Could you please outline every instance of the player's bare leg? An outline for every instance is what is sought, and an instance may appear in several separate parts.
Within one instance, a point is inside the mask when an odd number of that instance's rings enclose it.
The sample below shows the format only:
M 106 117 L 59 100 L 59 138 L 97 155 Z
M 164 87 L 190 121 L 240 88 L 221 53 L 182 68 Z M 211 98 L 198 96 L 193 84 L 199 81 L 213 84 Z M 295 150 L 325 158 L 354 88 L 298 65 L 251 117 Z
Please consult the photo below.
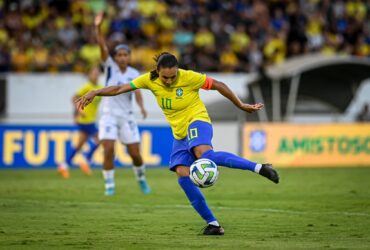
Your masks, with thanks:
M 131 144 L 127 144 L 127 149 L 129 154 L 132 159 L 133 163 L 133 170 L 141 190 L 144 194 L 149 194 L 151 190 L 146 180 L 145 173 L 145 165 L 142 158 L 140 151 L 140 144 L 138 143 L 135 143 Z
M 114 195 L 115 191 L 114 172 L 114 147 L 115 141 L 113 140 L 102 140 L 101 143 L 103 147 L 104 151 L 103 168 L 103 176 L 105 183 L 105 195 L 109 196 Z
M 88 134 L 83 132 L 79 132 L 79 140 L 75 149 L 77 152 L 81 150 L 83 146 L 88 140 L 89 136 Z M 85 162 L 80 162 L 79 165 L 80 169 L 87 175 L 91 175 L 92 173 L 92 172 L 89 165 Z
M 88 134 L 80 131 L 78 135 L 78 140 L 77 144 L 70 155 L 68 157 L 67 162 L 63 162 L 58 164 L 58 171 L 61 176 L 66 179 L 70 177 L 69 169 L 74 156 L 75 156 L 76 153 L 80 151 L 82 147 L 87 140 L 88 138 Z
M 97 134 L 95 134 L 93 138 L 94 140 L 95 145 L 90 145 L 91 148 L 86 157 L 87 158 L 86 161 L 81 162 L 80 165 L 79 164 L 81 170 L 87 175 L 92 175 L 93 173 L 90 166 L 91 166 L 92 158 L 94 153 L 98 147 L 100 143 L 99 139 Z

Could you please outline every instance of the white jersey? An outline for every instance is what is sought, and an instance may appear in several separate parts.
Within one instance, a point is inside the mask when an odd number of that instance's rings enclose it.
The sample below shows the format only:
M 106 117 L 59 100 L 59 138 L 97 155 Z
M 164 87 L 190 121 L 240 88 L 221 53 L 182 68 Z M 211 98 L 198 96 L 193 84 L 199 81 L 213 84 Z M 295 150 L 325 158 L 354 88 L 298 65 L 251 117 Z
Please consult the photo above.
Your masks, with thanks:
M 126 117 L 133 114 L 133 107 L 132 100 L 134 96 L 134 92 L 128 92 L 120 95 L 107 97 L 103 97 L 101 104 L 101 110 L 103 114 L 108 114 L 117 116 Z M 109 56 L 105 63 L 105 69 L 106 79 L 105 86 L 115 86 L 123 84 L 129 84 L 131 81 L 139 76 L 139 72 L 132 67 L 128 66 L 125 72 L 122 73 L 115 61 Z

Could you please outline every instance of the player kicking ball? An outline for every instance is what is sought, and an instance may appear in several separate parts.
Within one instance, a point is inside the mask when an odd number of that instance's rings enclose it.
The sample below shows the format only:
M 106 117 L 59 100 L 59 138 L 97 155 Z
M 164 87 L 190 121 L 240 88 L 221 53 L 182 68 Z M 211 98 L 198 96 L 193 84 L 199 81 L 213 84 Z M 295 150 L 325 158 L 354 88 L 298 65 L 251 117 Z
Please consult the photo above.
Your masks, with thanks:
M 224 235 L 224 230 L 208 206 L 204 197 L 200 190 L 191 180 L 189 176 L 189 168 L 196 159 L 205 158 L 211 160 L 220 166 L 231 168 L 251 171 L 265 177 L 275 183 L 279 182 L 278 174 L 271 164 L 264 164 L 256 163 L 227 152 L 214 151 L 211 140 L 213 133 L 212 125 L 206 108 L 199 96 L 199 89 L 215 90 L 228 99 L 238 108 L 249 113 L 255 112 L 263 108 L 263 104 L 245 104 L 223 83 L 199 73 L 192 71 L 179 69 L 177 58 L 172 54 L 165 52 L 156 57 L 156 68 L 152 71 L 142 75 L 127 84 L 107 87 L 90 92 L 77 101 L 77 106 L 82 109 L 92 101 L 95 96 L 113 96 L 139 89 L 148 89 L 154 94 L 158 103 L 172 128 L 174 139 L 169 168 L 177 174 L 179 184 L 185 193 L 192 206 L 208 225 L 203 230 L 203 235 Z

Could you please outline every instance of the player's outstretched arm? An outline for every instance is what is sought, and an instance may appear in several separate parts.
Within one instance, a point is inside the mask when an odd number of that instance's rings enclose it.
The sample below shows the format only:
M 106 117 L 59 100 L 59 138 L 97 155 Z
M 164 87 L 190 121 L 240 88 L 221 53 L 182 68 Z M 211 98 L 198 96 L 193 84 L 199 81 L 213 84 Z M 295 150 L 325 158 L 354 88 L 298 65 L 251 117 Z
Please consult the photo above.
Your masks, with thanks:
M 215 80 L 213 80 L 212 88 L 210 89 L 216 90 L 222 95 L 224 96 L 231 101 L 234 105 L 240 109 L 250 113 L 257 111 L 263 108 L 264 105 L 262 103 L 252 104 L 243 103 L 239 98 L 238 96 L 234 94 L 230 88 L 225 84 L 219 81 Z
M 102 11 L 95 16 L 94 23 L 96 36 L 100 49 L 101 55 L 101 59 L 105 62 L 107 59 L 109 55 L 109 51 L 105 41 L 105 39 L 102 33 L 101 32 L 101 28 L 100 28 L 104 18 L 104 14 Z
M 86 106 L 92 102 L 95 96 L 115 96 L 124 93 L 129 92 L 134 90 L 132 86 L 129 84 L 121 84 L 123 85 L 115 86 L 110 86 L 96 90 L 89 91 L 88 93 L 82 96 L 76 100 L 76 106 L 78 110 L 83 110 Z

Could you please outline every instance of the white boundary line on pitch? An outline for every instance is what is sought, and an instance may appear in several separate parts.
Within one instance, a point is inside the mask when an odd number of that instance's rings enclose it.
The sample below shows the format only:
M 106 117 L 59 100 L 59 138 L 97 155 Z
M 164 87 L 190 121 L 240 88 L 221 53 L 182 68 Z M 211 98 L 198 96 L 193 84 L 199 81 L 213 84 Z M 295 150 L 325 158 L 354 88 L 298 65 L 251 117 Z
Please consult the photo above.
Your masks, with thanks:
M 9 199 L 0 199 L 0 203 L 3 201 L 13 202 L 17 202 L 21 201 L 27 203 L 34 203 L 46 205 L 51 203 L 58 204 L 70 204 L 68 205 L 78 204 L 90 206 L 92 205 L 107 206 L 107 205 L 111 206 L 111 205 L 119 207 L 148 208 L 166 208 L 170 209 L 175 208 L 192 209 L 191 205 L 174 204 L 172 205 L 155 205 L 133 204 L 127 204 L 109 203 L 105 201 L 99 202 L 89 202 L 67 201 L 58 201 L 54 200 L 42 201 L 30 199 L 25 200 Z M 213 209 L 225 210 L 244 211 L 266 212 L 279 213 L 301 215 L 324 215 L 322 214 L 331 215 L 342 215 L 351 216 L 370 217 L 370 214 L 366 213 L 354 212 L 338 211 L 314 212 L 310 212 L 291 210 L 278 209 L 264 208 L 257 208 L 235 207 L 213 206 L 209 206 Z
M 301 214 L 310 215 L 316 215 L 327 214 L 340 215 L 359 216 L 370 217 L 370 214 L 365 213 L 338 211 L 316 212 L 294 211 L 295 210 L 274 209 L 264 208 L 258 209 L 239 207 L 231 207 L 215 206 L 211 206 L 211 208 L 213 208 L 221 210 L 231 210 L 246 211 L 267 212 L 279 213 L 292 214 L 303 215 Z M 133 206 L 138 207 L 145 207 L 166 208 L 193 208 L 189 205 L 160 205 L 148 206 L 140 204 L 133 204 Z

